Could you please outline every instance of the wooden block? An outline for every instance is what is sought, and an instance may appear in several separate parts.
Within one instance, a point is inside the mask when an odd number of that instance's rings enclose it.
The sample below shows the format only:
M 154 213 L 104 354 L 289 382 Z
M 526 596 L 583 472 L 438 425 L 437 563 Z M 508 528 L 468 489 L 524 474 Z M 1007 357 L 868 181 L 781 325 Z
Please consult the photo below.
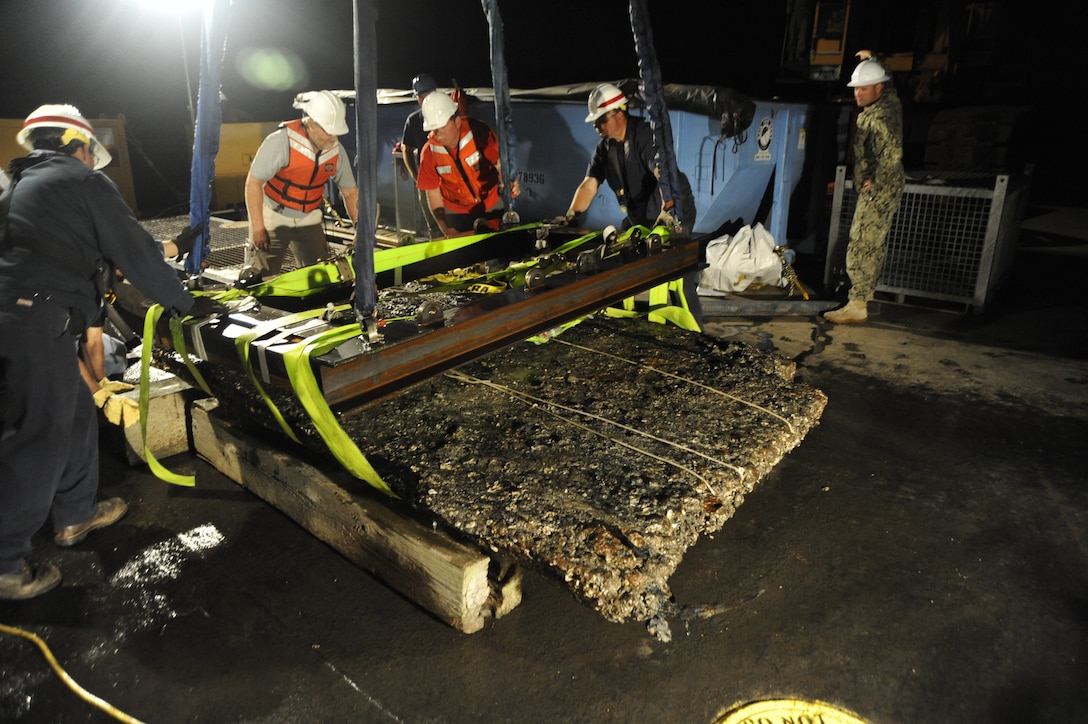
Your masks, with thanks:
M 374 496 L 365 485 L 344 473 L 340 483 L 336 478 L 343 471 L 327 472 L 270 447 L 214 414 L 218 403 L 214 398 L 195 401 L 192 410 L 192 430 L 195 452 L 228 477 L 270 503 L 348 559 L 456 629 L 469 634 L 481 630 L 489 618 L 500 618 L 520 603 L 522 572 L 394 510 L 390 503 Z
M 149 387 L 148 417 L 146 429 L 147 445 L 157 460 L 190 451 L 187 421 L 187 403 L 196 396 L 204 394 L 173 374 L 151 381 Z M 127 417 L 113 425 L 120 430 L 121 445 L 128 464 L 135 466 L 146 463 L 144 441 L 138 416 Z M 115 393 L 116 397 L 124 398 L 137 410 L 139 403 L 139 386 L 131 391 Z M 107 418 L 105 424 L 112 425 Z

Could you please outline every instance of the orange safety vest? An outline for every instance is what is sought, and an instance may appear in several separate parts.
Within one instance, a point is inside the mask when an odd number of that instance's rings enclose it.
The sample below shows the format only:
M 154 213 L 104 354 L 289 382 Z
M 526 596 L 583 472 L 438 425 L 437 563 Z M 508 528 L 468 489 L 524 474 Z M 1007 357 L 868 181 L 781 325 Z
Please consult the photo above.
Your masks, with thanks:
M 473 119 L 463 118 L 456 157 L 451 154 L 449 149 L 436 141 L 433 131 L 428 138 L 428 144 L 440 181 L 440 187 L 445 206 L 455 213 L 473 213 L 480 210 L 481 204 L 484 211 L 493 208 L 500 199 L 497 168 L 478 149 L 472 129 Z
M 264 186 L 264 192 L 275 204 L 308 213 L 321 206 L 326 182 L 335 175 L 339 159 L 339 144 L 330 152 L 319 152 L 314 149 L 304 129 L 302 119 L 282 123 L 280 127 L 287 131 L 290 155 L 288 165 L 281 168 Z

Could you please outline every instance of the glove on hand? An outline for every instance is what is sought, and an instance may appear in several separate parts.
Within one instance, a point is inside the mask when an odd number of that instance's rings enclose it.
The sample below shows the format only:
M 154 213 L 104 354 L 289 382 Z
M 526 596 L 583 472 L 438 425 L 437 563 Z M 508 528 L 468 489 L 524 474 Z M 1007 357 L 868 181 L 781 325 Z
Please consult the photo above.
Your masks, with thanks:
M 179 233 L 173 240 L 178 250 L 178 257 L 183 256 L 191 251 L 195 244 L 196 239 L 200 236 L 204 227 L 203 223 L 198 223 L 197 226 L 186 229 Z
M 655 221 L 653 226 L 665 226 L 671 229 L 677 227 L 677 220 L 671 213 L 663 209 Z
M 214 301 L 210 296 L 194 296 L 194 303 L 187 316 L 198 317 L 209 316 L 215 314 L 224 314 L 230 311 L 226 306 Z
M 119 381 L 110 380 L 106 378 L 100 382 L 100 389 L 93 394 L 94 400 L 97 407 L 102 408 L 110 397 L 118 392 L 124 392 L 134 389 L 133 385 Z
M 555 217 L 547 223 L 557 226 L 568 226 L 573 220 L 575 216 L 575 212 L 568 212 L 567 214 Z
M 106 419 L 113 425 L 127 427 L 140 421 L 139 402 L 128 396 L 111 396 L 105 403 L 103 410 Z

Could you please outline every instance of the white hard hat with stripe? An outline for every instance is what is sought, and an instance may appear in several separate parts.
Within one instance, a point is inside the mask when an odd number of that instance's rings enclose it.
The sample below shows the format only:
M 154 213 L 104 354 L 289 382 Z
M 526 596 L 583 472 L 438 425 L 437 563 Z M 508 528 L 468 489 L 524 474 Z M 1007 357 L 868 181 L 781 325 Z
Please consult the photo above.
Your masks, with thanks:
M 22 128 L 15 137 L 19 144 L 28 150 L 33 150 L 33 145 L 29 138 L 31 131 L 38 128 L 58 128 L 67 129 L 62 137 L 67 142 L 78 140 L 85 144 L 95 160 L 94 169 L 101 169 L 109 165 L 113 157 L 97 138 L 93 127 L 74 106 L 67 104 L 45 104 L 36 109 L 25 120 Z
M 593 122 L 610 111 L 616 109 L 625 110 L 627 103 L 627 96 L 614 84 L 606 83 L 600 85 L 591 92 L 588 103 L 589 112 L 585 120 L 587 122 Z

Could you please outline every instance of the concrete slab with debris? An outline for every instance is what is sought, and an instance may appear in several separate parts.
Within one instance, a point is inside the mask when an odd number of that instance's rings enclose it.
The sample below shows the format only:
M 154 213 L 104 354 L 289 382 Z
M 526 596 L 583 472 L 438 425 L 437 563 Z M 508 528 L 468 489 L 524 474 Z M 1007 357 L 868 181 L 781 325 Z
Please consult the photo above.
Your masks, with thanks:
M 795 363 L 777 354 L 664 325 L 602 317 L 588 319 L 545 344 L 520 343 L 423 382 L 387 400 L 341 414 L 341 424 L 395 493 L 440 528 L 502 556 L 560 577 L 574 593 L 610 621 L 652 620 L 670 606 L 669 579 L 690 546 L 721 528 L 755 486 L 817 423 L 827 401 L 822 392 L 794 380 Z M 276 428 L 263 404 L 226 369 L 202 370 L 214 390 L 221 387 L 220 413 L 242 425 L 262 424 L 266 436 Z M 319 437 L 286 391 L 272 392 L 279 410 L 297 427 L 307 455 L 328 456 Z M 291 447 L 285 438 L 268 444 Z

